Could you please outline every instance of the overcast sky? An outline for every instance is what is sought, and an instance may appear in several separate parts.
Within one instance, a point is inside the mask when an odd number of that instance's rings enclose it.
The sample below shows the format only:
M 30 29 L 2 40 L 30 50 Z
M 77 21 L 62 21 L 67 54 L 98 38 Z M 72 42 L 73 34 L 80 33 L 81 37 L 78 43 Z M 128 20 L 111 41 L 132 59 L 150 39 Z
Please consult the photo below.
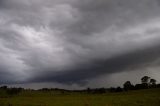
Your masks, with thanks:
M 134 83 L 139 83 L 142 76 L 146 75 L 150 76 L 160 82 L 160 0 L 0 0 L 0 84 L 20 84 L 21 86 L 34 88 L 43 87 L 50 87 L 73 88 L 73 89 L 89 87 L 106 87 L 122 85 L 124 81 L 129 80 Z

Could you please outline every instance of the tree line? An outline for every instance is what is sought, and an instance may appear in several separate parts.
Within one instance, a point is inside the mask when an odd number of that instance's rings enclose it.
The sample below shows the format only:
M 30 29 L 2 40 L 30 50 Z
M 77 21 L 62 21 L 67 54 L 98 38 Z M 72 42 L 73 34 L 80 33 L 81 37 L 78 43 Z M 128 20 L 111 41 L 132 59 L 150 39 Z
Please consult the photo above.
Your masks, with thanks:
M 133 85 L 130 81 L 126 81 L 123 85 L 123 88 L 125 91 L 130 90 L 144 89 L 155 88 L 160 87 L 160 84 L 156 84 L 157 81 L 154 79 L 149 77 L 149 76 L 145 76 L 141 78 L 141 84 L 139 84 Z
M 130 90 L 134 90 L 147 89 L 156 88 L 160 88 L 160 84 L 155 83 L 158 82 L 154 79 L 148 76 L 143 76 L 141 79 L 141 84 L 135 84 L 135 85 L 130 82 L 132 81 L 126 81 L 123 85 L 123 87 L 117 87 L 105 88 L 101 88 L 93 89 L 87 88 L 87 91 L 90 93 L 98 93 L 113 92 L 125 92 Z
M 149 77 L 149 76 L 145 76 L 141 78 L 141 84 L 136 84 L 134 85 L 130 82 L 132 81 L 126 81 L 123 85 L 123 87 L 119 87 L 103 88 L 89 88 L 82 90 L 68 90 L 64 89 L 52 88 L 44 88 L 37 90 L 30 89 L 18 88 L 9 88 L 6 86 L 1 86 L 0 88 L 0 92 L 2 91 L 6 93 L 6 94 L 11 96 L 19 94 L 22 91 L 28 91 L 26 90 L 35 91 L 39 91 L 43 92 L 56 91 L 61 92 L 61 94 L 74 92 L 84 93 L 88 93 L 93 94 L 97 93 L 101 94 L 99 93 L 114 92 L 125 92 L 131 90 L 147 89 L 154 88 L 160 88 L 160 84 L 155 83 L 158 82 L 154 79 Z

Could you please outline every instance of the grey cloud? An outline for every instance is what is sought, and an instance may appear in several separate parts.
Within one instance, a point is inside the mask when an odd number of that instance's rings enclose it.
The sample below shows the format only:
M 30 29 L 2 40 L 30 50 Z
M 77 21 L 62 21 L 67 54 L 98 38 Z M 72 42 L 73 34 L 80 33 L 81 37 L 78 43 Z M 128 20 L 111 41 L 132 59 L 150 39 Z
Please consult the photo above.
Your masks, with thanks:
M 16 33 L 13 31 L 6 31 L 8 32 L 4 31 L 2 31 L 0 32 L 1 38 L 1 43 L 2 41 L 4 45 L 8 48 L 10 48 L 16 50 L 25 50 L 27 48 L 27 44 L 25 43 L 25 39 L 21 36 L 20 36 Z
M 63 72 L 57 72 L 49 71 L 49 70 L 44 73 L 43 72 L 39 74 L 32 79 L 31 78 L 31 82 L 47 82 L 47 81 L 51 82 L 55 81 L 61 83 L 84 83 L 84 84 L 89 80 L 102 75 L 114 73 L 120 72 L 128 70 L 128 71 L 132 71 L 138 69 L 142 69 L 143 71 L 143 68 L 152 67 L 155 65 L 159 65 L 159 62 L 155 64 L 153 63 L 156 61 L 160 59 L 159 57 L 160 51 L 160 47 L 158 44 L 157 46 L 135 51 L 130 53 L 128 53 L 121 55 L 108 59 L 101 61 L 103 60 L 99 60 L 91 61 L 93 62 L 89 65 L 85 65 L 82 67 L 76 70 L 69 71 L 69 70 Z
M 85 1 L 77 0 L 34 0 L 36 1 L 28 0 L 0 0 L 0 60 L 3 56 L 5 61 L 0 62 L 0 72 L 2 83 L 9 81 L 25 83 L 26 82 L 56 82 L 66 84 L 77 83 L 81 84 L 85 83 L 86 85 L 89 80 L 105 74 L 109 75 L 113 73 L 127 72 L 133 68 L 154 67 L 154 65 L 159 66 L 153 63 L 159 59 L 159 43 L 160 39 L 159 32 L 160 26 L 157 24 L 160 22 L 159 17 L 160 8 L 157 0 L 116 0 L 100 0 L 96 1 L 92 0 L 83 0 Z M 13 80 L 17 76 L 21 78 Z
M 71 30 L 70 33 L 78 34 L 76 33 L 83 35 L 91 35 L 91 34 L 100 32 L 104 30 L 109 27 L 114 26 L 118 27 L 120 29 L 124 27 L 139 23 L 139 22 L 143 22 L 155 16 L 156 15 L 158 15 L 160 9 L 158 5 L 156 0 L 152 1 L 148 0 L 140 0 L 142 1 L 134 0 L 119 0 L 115 1 L 111 0 L 102 0 L 96 1 L 90 0 L 86 0 L 83 2 L 79 1 L 80 3 L 75 4 L 75 7 L 78 8 L 79 12 L 79 13 L 81 16 L 79 20 L 71 26 Z M 110 35 L 105 35 L 108 36 Z

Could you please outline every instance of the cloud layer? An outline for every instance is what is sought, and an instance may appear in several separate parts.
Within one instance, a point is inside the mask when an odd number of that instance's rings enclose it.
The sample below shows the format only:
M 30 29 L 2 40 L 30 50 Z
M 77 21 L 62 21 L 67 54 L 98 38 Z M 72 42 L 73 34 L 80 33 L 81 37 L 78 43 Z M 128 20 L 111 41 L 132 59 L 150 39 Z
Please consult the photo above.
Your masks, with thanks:
M 147 68 L 159 67 L 160 47 L 160 4 L 159 0 L 117 0 L 57 0 L 1 0 L 0 3 L 0 73 L 0 84 L 9 83 L 21 83 L 54 82 L 64 84 L 84 84 L 89 83 L 91 79 L 95 79 L 103 75 L 107 75 L 108 76 L 115 73 L 127 72 L 140 69 L 144 71 Z

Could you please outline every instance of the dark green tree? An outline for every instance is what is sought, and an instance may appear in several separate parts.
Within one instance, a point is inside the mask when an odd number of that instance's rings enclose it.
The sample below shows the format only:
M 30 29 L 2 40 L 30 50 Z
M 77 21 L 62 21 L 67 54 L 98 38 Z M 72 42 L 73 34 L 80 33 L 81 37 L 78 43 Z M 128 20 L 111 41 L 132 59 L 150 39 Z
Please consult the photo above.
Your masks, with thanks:
M 149 84 L 149 81 L 150 77 L 146 76 L 142 77 L 141 80 L 142 84 Z
M 152 85 L 156 85 L 156 80 L 154 79 L 150 79 L 150 84 Z
M 131 83 L 130 81 L 127 81 L 123 84 L 124 90 L 128 91 L 126 90 L 132 90 L 134 87 Z

